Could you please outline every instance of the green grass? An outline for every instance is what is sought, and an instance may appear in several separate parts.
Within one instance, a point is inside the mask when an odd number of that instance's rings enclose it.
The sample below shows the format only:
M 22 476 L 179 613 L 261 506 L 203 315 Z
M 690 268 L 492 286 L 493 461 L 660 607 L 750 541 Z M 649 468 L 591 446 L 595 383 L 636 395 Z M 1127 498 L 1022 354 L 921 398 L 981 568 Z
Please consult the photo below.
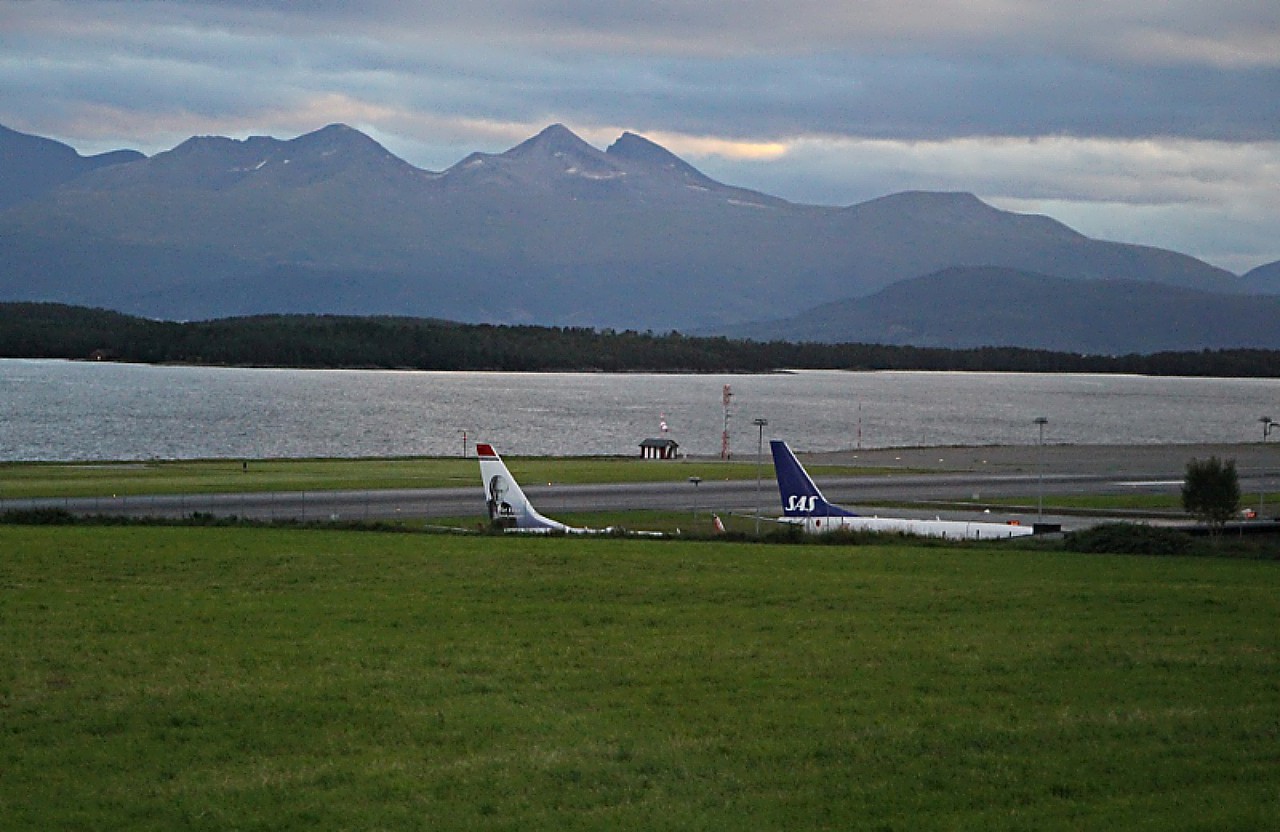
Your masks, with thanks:
M 303 530 L 0 526 L 0 813 L 6 829 L 950 829 L 1267 829 L 1280 811 L 1280 565 L 1260 561 L 1082 556 L 1004 548 L 783 546 L 600 539 L 474 538 Z
M 417 488 L 465 485 L 478 481 L 475 462 L 461 459 L 384 459 L 324 460 L 221 460 L 94 463 L 11 463 L 0 465 L 0 496 L 9 498 L 30 497 L 67 497 L 123 495 L 324 490 L 370 488 Z
M 1045 495 L 1044 500 L 1045 509 L 1086 511 L 1101 510 L 1127 510 L 1139 512 L 1183 512 L 1180 493 L 1160 494 L 1134 493 L 1113 495 L 1089 494 L 1065 495 Z M 1012 505 L 1021 506 L 1034 505 L 1038 502 L 1035 495 L 1009 498 L 995 498 L 983 501 L 982 505 Z M 1263 496 L 1263 508 L 1268 517 L 1280 504 L 1280 493 L 1268 493 Z M 1241 494 L 1240 508 L 1258 509 L 1260 496 L 1255 492 Z
M 1104 494 L 1048 494 L 1043 497 L 1045 508 L 1076 510 L 1113 510 L 1152 511 L 1182 511 L 1180 494 L 1129 493 L 1108 495 Z M 1021 496 L 985 498 L 977 504 L 984 506 L 1016 506 L 1021 507 L 1037 505 L 1038 499 L 1035 493 Z
M 0 498 L 54 497 L 322 490 L 427 488 L 471 485 L 479 483 L 478 464 L 474 458 L 315 459 L 265 460 L 218 460 L 94 463 L 0 463 Z M 755 464 L 709 460 L 655 461 L 625 458 L 575 457 L 516 457 L 505 459 L 514 475 L 523 482 L 587 483 L 681 481 L 697 475 L 705 480 L 754 479 Z M 875 469 L 815 467 L 820 474 L 867 473 Z M 771 468 L 764 473 L 771 478 Z

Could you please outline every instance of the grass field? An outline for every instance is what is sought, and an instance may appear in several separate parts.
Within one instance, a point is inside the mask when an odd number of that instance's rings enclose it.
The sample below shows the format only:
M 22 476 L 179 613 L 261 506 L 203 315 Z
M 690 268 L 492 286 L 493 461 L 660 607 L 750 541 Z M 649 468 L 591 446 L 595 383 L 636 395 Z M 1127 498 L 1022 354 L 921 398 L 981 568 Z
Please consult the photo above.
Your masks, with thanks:
M 473 458 L 222 460 L 93 463 L 0 463 L 0 498 L 55 497 L 361 489 L 430 488 L 479 484 L 478 462 Z M 583 483 L 685 481 L 693 475 L 706 479 L 753 479 L 757 473 L 753 464 L 707 460 L 664 462 L 625 458 L 575 457 L 517 457 L 506 459 L 514 475 L 527 482 Z M 827 475 L 875 472 L 882 469 L 821 467 L 813 469 Z
M 0 526 L 0 814 L 5 829 L 953 829 L 1271 829 L 1280 805 L 1280 564 L 1245 560 L 1081 556 L 1008 548 L 794 546 L 606 539 L 486 538 L 272 529 Z
M 1092 511 L 1097 510 L 1130 510 L 1138 512 L 1183 512 L 1181 493 L 1161 494 L 1135 494 L 1114 495 L 1045 495 L 1045 506 L 1051 505 L 1056 510 Z M 1270 492 L 1260 495 L 1255 492 L 1241 494 L 1240 507 L 1258 509 L 1261 504 L 1269 514 L 1280 502 L 1280 493 Z M 983 503 L 991 505 L 1026 505 L 1029 500 L 1025 497 L 1007 499 L 993 498 Z

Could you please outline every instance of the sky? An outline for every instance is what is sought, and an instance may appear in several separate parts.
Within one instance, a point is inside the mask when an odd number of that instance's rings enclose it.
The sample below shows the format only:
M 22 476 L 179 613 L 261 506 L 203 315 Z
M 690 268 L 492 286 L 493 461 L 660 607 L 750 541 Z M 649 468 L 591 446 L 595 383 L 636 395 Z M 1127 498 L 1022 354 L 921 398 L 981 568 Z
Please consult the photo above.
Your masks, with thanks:
M 845 206 L 903 190 L 968 191 L 1007 211 L 1047 214 L 1092 237 L 1172 248 L 1237 273 L 1280 259 L 1280 3 L 1275 0 L 652 0 L 470 0 L 463 2 L 308 0 L 0 0 L 0 125 L 66 142 L 85 155 L 125 147 L 156 154 L 194 135 L 292 137 L 338 122 L 357 127 L 415 166 L 441 171 L 474 151 L 501 152 L 557 122 L 603 150 L 626 129 L 649 137 L 716 179 L 804 203 Z

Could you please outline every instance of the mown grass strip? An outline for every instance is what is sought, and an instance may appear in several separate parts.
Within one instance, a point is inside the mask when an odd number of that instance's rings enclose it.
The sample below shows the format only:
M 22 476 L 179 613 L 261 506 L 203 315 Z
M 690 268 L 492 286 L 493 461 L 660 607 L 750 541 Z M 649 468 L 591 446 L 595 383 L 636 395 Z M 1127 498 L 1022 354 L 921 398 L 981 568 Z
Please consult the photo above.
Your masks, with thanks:
M 784 546 L 600 539 L 464 538 L 322 531 L 215 528 L 0 528 L 0 705 L 6 740 L 0 747 L 0 802 L 9 828 L 252 829 L 445 828 L 515 829 L 686 828 L 1266 828 L 1275 818 L 1280 715 L 1280 575 L 1274 562 L 1082 556 L 990 548 Z
M 191 494 L 245 492 L 429 488 L 473 485 L 480 481 L 475 458 L 221 460 L 90 463 L 0 463 L 0 500 L 33 497 L 86 497 L 116 495 Z M 706 480 L 755 478 L 755 465 L 707 460 L 654 461 L 626 458 L 573 457 L 515 457 L 506 460 L 514 475 L 527 483 L 552 482 L 561 484 L 686 481 L 692 475 Z M 822 467 L 814 469 L 825 475 L 867 473 L 873 469 Z
M 1135 494 L 1049 495 L 1044 496 L 1046 508 L 1057 510 L 1091 511 L 1126 510 L 1140 512 L 1183 512 L 1180 493 L 1160 494 Z M 1270 492 L 1260 495 L 1256 492 L 1241 494 L 1240 509 L 1263 509 L 1267 514 L 1280 505 L 1280 492 Z M 1033 495 L 1028 496 L 984 499 L 980 505 L 1020 506 L 1035 505 L 1038 499 Z

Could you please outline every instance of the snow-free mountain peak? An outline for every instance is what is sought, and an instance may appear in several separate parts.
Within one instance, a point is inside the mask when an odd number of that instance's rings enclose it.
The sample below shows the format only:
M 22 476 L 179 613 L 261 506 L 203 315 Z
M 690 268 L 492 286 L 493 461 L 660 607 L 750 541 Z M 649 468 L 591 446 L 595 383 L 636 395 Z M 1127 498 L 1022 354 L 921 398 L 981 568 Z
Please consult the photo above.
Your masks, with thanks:
M 557 123 L 548 126 L 538 133 L 507 151 L 504 155 L 512 158 L 537 154 L 546 155 L 569 155 L 591 157 L 598 157 L 602 153 L 579 137 L 564 125 Z
M 701 175 L 696 169 L 662 146 L 644 137 L 628 131 L 624 133 L 607 148 L 606 154 L 612 158 Z
M 315 155 L 323 158 L 338 154 L 346 154 L 378 159 L 394 159 L 402 162 L 376 141 L 364 133 L 345 124 L 335 123 L 283 143 L 285 149 L 306 156 Z
M 40 196 L 57 186 L 98 169 L 146 159 L 144 155 L 134 150 L 118 150 L 87 157 L 80 155 L 73 147 L 51 139 L 27 134 L 0 126 L 0 210 Z
M 624 164 L 641 166 L 650 171 L 662 171 L 678 176 L 689 182 L 706 187 L 723 187 L 688 163 L 657 143 L 631 132 L 625 132 L 605 150 L 608 157 Z
M 562 124 L 553 124 L 531 138 L 502 154 L 502 158 L 509 162 L 525 166 L 528 172 L 536 176 L 570 176 L 591 179 L 610 179 L 623 176 L 624 172 L 601 151 L 587 143 Z
M 1256 267 L 1243 275 L 1242 281 L 1249 291 L 1280 295 L 1280 260 Z
M 964 229 L 988 229 L 999 226 L 1044 238 L 1061 238 L 1065 240 L 1082 240 L 1084 236 L 1061 223 L 1046 216 L 1008 212 L 986 203 L 970 192 L 905 191 L 880 197 L 849 207 L 845 211 L 858 217 L 859 221 L 888 224 L 898 227 L 916 224 L 927 230 L 967 233 Z

